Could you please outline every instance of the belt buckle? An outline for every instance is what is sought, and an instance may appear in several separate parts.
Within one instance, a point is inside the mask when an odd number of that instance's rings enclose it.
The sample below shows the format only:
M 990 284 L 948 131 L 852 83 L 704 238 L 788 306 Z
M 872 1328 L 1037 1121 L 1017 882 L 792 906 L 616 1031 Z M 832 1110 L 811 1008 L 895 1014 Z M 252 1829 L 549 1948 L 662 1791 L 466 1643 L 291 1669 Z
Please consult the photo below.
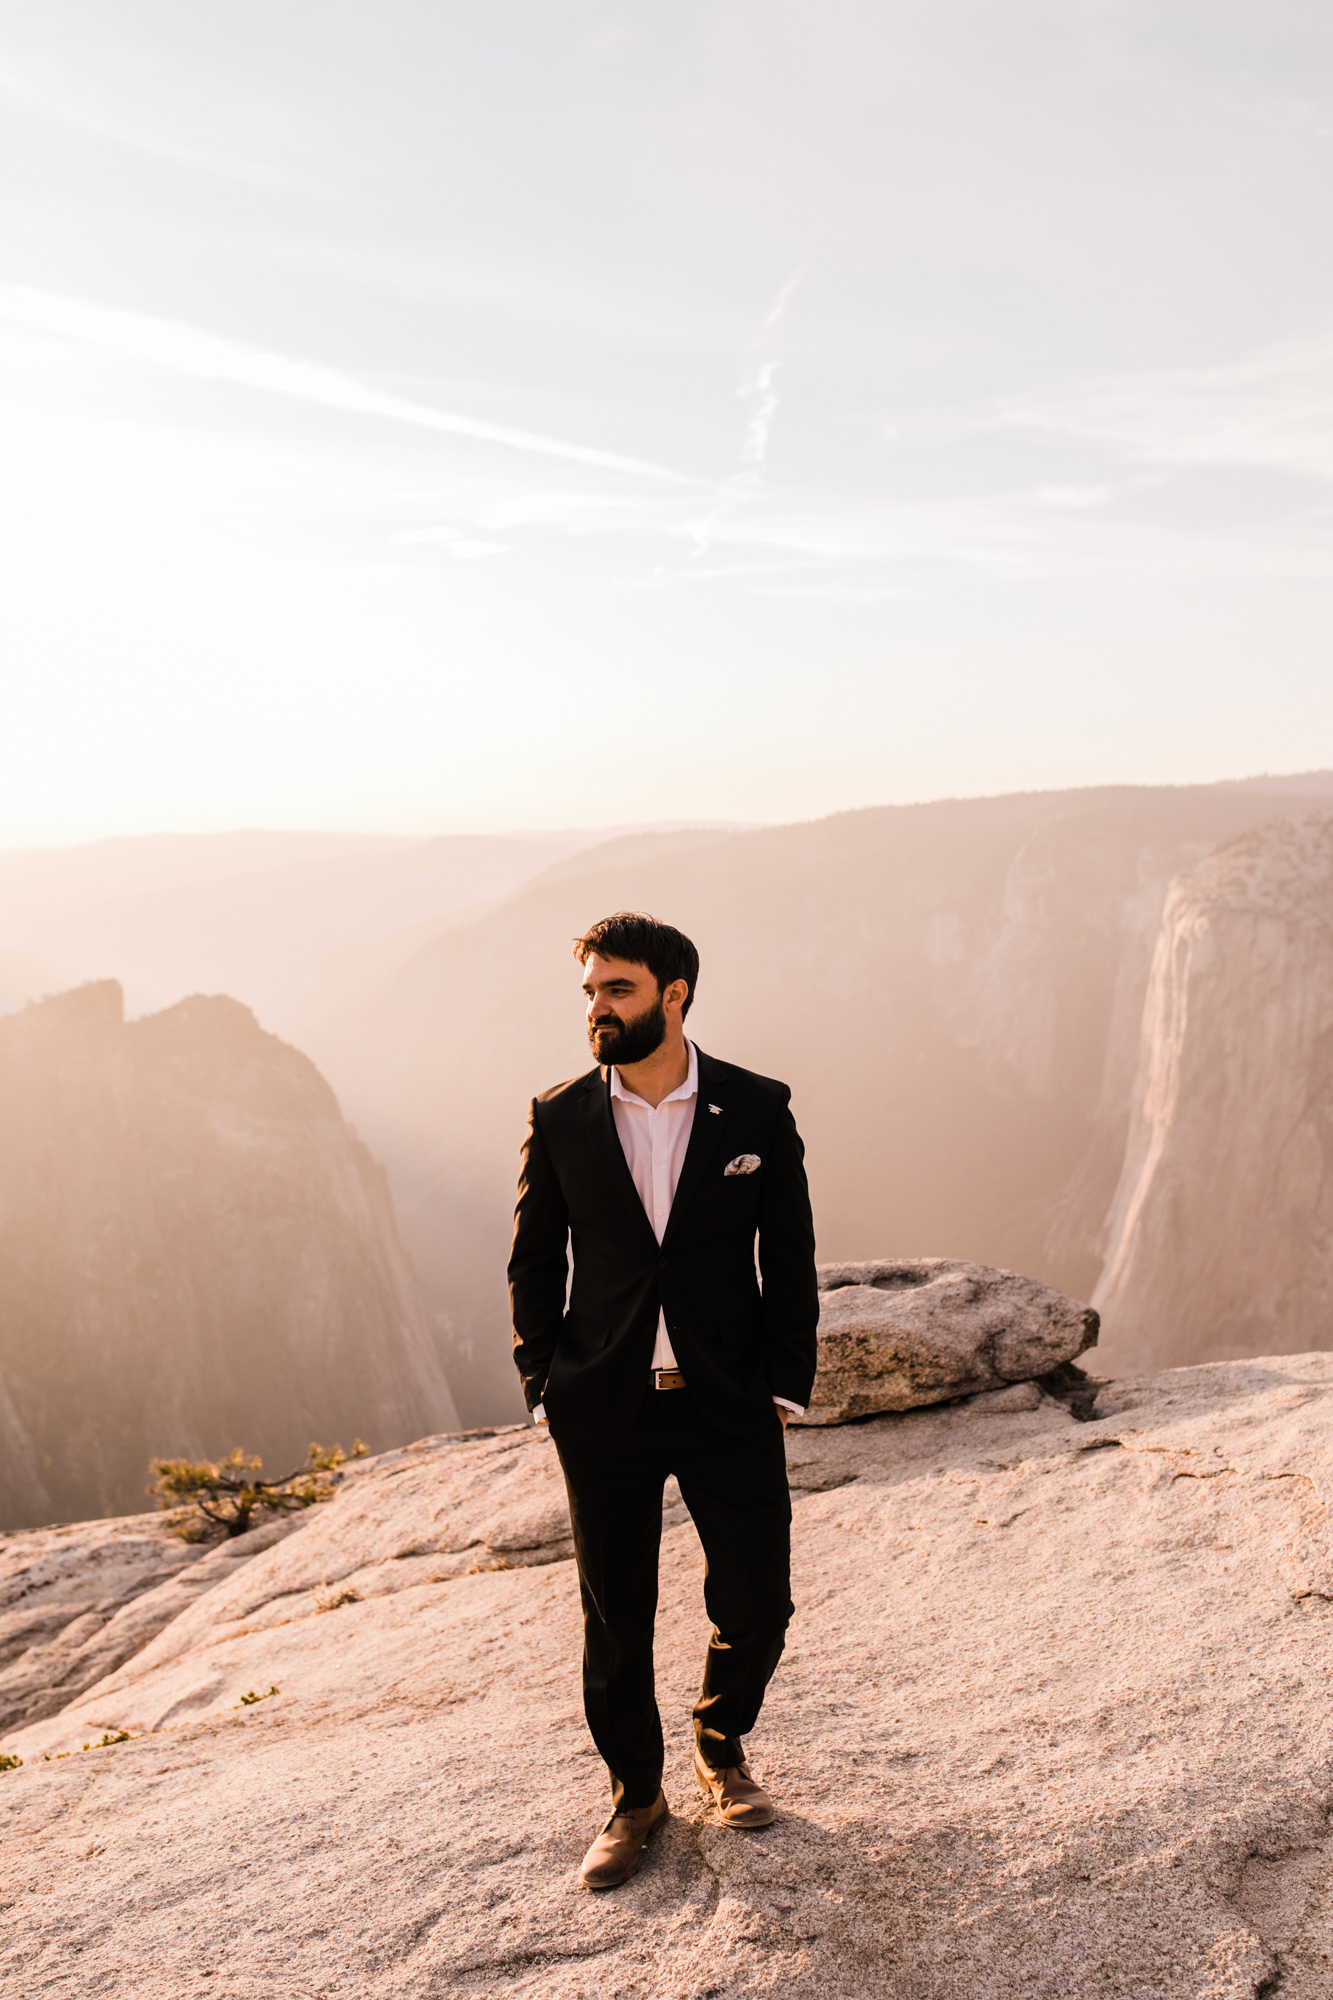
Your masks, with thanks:
M 660 1391 L 684 1388 L 686 1384 L 683 1372 L 678 1369 L 654 1369 L 652 1372 L 655 1389 Z

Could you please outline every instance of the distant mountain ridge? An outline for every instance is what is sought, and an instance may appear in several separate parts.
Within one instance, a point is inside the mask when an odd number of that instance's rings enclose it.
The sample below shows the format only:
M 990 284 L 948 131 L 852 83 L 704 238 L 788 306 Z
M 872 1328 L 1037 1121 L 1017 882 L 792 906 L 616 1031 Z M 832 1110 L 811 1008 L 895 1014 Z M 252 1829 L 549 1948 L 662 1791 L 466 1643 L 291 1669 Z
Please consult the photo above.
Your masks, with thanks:
M 290 1034 L 293 1023 L 359 995 L 367 972 L 400 961 L 445 926 L 501 899 L 588 836 L 458 837 L 423 840 L 304 834 L 239 833 L 215 836 L 166 836 L 91 844 L 81 849 L 0 852 L 0 943 L 22 962 L 9 970 L 0 960 L 0 1008 L 96 978 L 115 976 L 129 993 L 131 1012 L 155 1010 L 193 992 L 226 991 L 243 997 L 273 1030 Z
M 194 992 L 234 992 L 274 1031 L 302 1042 L 311 1024 L 362 999 L 370 986 L 444 929 L 482 913 L 560 861 L 611 836 L 602 830 L 574 829 L 498 835 L 444 835 L 427 838 L 249 830 L 228 833 L 123 837 L 56 849 L 0 850 L 0 1013 L 88 980 L 114 976 L 126 990 L 131 1013 L 156 1010 Z

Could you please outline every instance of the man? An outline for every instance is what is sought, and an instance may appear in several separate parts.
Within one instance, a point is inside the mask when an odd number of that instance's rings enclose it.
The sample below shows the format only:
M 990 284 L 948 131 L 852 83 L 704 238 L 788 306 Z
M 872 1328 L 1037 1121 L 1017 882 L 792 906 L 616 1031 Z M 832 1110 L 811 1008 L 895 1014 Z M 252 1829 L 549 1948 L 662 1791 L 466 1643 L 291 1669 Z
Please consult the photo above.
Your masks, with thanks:
M 589 1038 L 599 1067 L 534 1099 L 522 1159 L 510 1276 L 515 1357 L 528 1407 L 555 1439 L 568 1491 L 585 1622 L 584 1695 L 588 1726 L 611 1775 L 613 1814 L 583 1860 L 583 1885 L 610 1889 L 634 1874 L 648 1839 L 669 1815 L 661 1787 L 664 1745 L 654 1691 L 653 1640 L 664 1481 L 674 1473 L 706 1553 L 705 1605 L 713 1625 L 695 1717 L 695 1777 L 729 1827 L 768 1825 L 775 1809 L 751 1775 L 740 1740 L 754 1725 L 792 1613 L 789 1579 L 790 1504 L 782 1433 L 790 1413 L 802 1414 L 814 1381 L 818 1312 L 813 1229 L 802 1151 L 784 1085 L 707 1057 L 683 1033 L 698 978 L 698 952 L 683 934 L 651 917 L 622 912 L 593 926 L 574 946 L 584 973 Z M 573 1240 L 573 1277 L 566 1308 L 567 1246 Z

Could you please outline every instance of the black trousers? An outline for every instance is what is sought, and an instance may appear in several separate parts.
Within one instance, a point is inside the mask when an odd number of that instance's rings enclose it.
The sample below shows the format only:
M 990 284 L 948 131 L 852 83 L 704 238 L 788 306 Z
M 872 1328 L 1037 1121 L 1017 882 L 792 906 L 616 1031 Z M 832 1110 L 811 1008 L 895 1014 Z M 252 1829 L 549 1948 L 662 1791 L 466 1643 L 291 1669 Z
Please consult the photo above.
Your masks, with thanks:
M 567 1485 L 584 1614 L 584 1701 L 589 1730 L 610 1771 L 614 1806 L 638 1807 L 653 1804 L 661 1785 L 665 1749 L 654 1684 L 653 1645 L 664 1483 L 674 1473 L 706 1555 L 705 1608 L 713 1624 L 694 1721 L 700 1754 L 714 1769 L 738 1764 L 744 1755 L 740 1740 L 757 1720 L 766 1687 L 779 1661 L 790 1616 L 790 1503 L 780 1418 L 755 1437 L 731 1437 L 707 1426 L 687 1389 L 650 1390 L 630 1433 L 611 1445 L 556 1443 Z

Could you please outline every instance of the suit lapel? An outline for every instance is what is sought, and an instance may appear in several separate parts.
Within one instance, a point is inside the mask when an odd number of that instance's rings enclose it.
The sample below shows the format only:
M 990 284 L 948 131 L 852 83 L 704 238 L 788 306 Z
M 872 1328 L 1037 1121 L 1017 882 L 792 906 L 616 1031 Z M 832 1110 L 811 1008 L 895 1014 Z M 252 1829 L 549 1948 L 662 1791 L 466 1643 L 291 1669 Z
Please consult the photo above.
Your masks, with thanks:
M 632 1221 L 645 1231 L 655 1247 L 656 1238 L 631 1174 L 614 1122 L 609 1089 L 610 1069 L 600 1068 L 590 1076 L 580 1107 L 585 1129 L 594 1153 L 608 1175 L 617 1196 Z
M 663 1241 L 663 1248 L 672 1239 L 689 1204 L 703 1185 L 720 1154 L 731 1117 L 732 1085 L 725 1081 L 723 1068 L 699 1050 L 698 1055 L 698 1092 L 692 1129 Z

